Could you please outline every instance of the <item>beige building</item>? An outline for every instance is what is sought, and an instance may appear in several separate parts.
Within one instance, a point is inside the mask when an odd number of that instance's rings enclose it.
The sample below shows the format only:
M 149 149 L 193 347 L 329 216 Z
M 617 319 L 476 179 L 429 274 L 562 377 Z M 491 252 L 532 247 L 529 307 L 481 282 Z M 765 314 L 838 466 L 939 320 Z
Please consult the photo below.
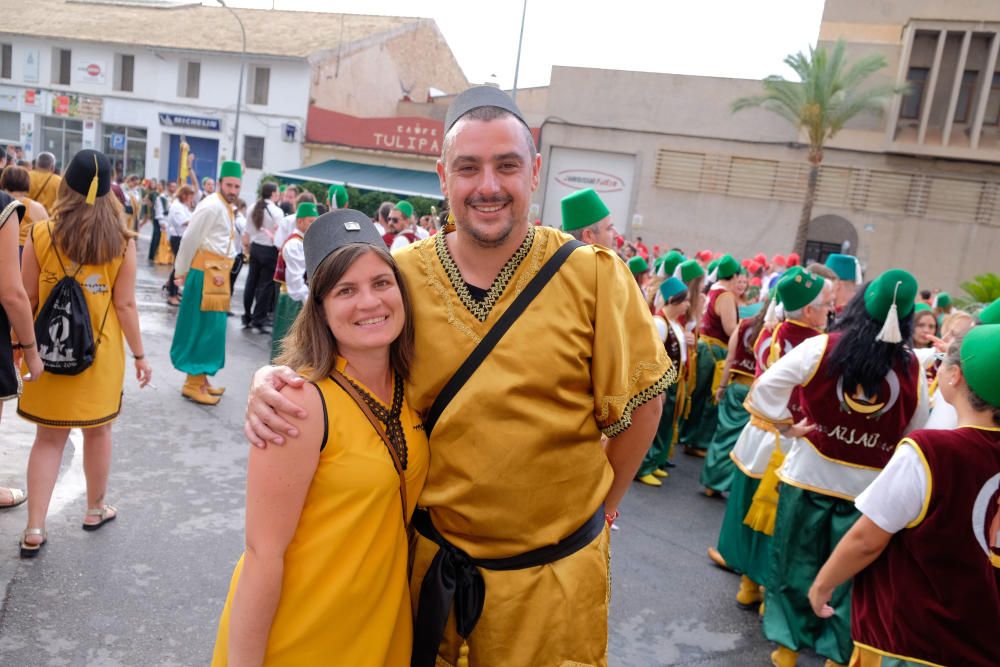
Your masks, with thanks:
M 821 45 L 846 40 L 849 58 L 878 51 L 889 61 L 881 81 L 910 82 L 911 94 L 897 96 L 882 117 L 862 117 L 843 130 L 826 151 L 806 254 L 817 259 L 840 249 L 859 255 L 870 276 L 892 266 L 912 270 L 924 286 L 953 290 L 966 278 L 1000 268 L 1000 76 L 1000 3 L 988 0 L 827 0 L 819 37 Z M 728 105 L 737 98 L 760 92 L 759 81 L 558 67 L 553 70 L 541 136 L 544 170 L 538 201 L 546 224 L 559 225 L 559 199 L 572 190 L 593 185 L 610 205 L 619 231 L 632 238 L 640 235 L 648 246 L 678 246 L 690 253 L 703 249 L 731 252 L 738 257 L 789 252 L 798 220 L 808 167 L 803 139 L 781 118 L 759 109 L 732 114 Z

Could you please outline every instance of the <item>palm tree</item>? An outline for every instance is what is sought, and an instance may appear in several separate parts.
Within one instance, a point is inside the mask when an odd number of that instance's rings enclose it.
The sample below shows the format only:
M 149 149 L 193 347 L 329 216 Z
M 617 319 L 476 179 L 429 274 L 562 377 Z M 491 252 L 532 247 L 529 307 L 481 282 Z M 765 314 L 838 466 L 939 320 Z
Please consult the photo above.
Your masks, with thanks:
M 784 61 L 799 77 L 800 81 L 790 81 L 779 75 L 772 75 L 762 81 L 765 94 L 734 100 L 731 111 L 736 112 L 747 108 L 758 107 L 775 113 L 788 121 L 799 131 L 805 130 L 809 141 L 808 158 L 810 165 L 806 190 L 794 244 L 794 251 L 804 256 L 808 226 L 816 196 L 819 171 L 825 144 L 839 132 L 849 120 L 864 112 L 879 114 L 893 94 L 905 92 L 905 88 L 886 84 L 861 90 L 861 86 L 868 77 L 887 66 L 884 57 L 877 54 L 868 55 L 849 65 L 846 61 L 844 41 L 838 41 L 830 54 L 824 47 L 811 48 L 808 57 L 801 52 L 786 57 Z

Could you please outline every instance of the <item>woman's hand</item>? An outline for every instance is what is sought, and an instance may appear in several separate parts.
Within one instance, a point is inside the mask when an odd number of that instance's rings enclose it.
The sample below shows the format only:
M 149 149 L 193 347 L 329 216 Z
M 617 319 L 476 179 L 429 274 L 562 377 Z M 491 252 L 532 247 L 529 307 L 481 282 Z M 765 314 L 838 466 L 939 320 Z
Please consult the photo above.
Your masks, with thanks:
M 28 374 L 22 377 L 24 380 L 29 382 L 36 381 L 44 371 L 44 365 L 38 352 L 37 347 L 32 347 L 23 351 L 24 361 L 28 368 Z
M 144 359 L 135 359 L 136 378 L 141 388 L 145 387 L 150 383 L 152 375 L 152 370 L 147 361 Z
M 288 385 L 298 388 L 305 384 L 305 380 L 287 367 L 266 366 L 258 370 L 253 377 L 248 401 L 244 433 L 251 444 L 264 449 L 268 441 L 279 445 L 285 442 L 279 432 L 296 438 L 299 432 L 280 415 L 283 414 L 292 415 L 303 420 L 308 416 L 305 410 L 279 393 L 281 389 Z
M 186 275 L 175 274 L 174 282 L 175 286 L 180 287 L 184 287 L 185 279 L 186 279 Z
M 821 589 L 814 583 L 810 588 L 808 595 L 810 604 L 815 615 L 824 619 L 832 617 L 836 611 L 828 604 L 832 596 L 832 591 Z
M 725 393 L 727 385 L 720 385 L 716 391 L 715 396 L 715 402 L 720 403 Z

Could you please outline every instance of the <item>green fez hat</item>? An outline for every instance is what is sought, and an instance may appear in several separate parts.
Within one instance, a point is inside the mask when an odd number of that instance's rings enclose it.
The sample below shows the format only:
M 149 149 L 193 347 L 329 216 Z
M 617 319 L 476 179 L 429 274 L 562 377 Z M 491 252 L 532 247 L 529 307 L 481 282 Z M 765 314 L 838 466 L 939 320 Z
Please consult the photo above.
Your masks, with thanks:
M 235 161 L 224 161 L 220 167 L 219 178 L 220 181 L 225 178 L 230 177 L 238 179 L 242 179 L 242 169 L 240 163 Z
M 628 266 L 631 273 L 636 274 L 648 271 L 649 267 L 646 261 L 642 256 L 636 255 L 628 260 Z
M 777 291 L 786 312 L 797 311 L 811 304 L 822 291 L 824 284 L 823 277 L 803 271 L 783 277 L 777 284 Z
M 676 269 L 686 258 L 679 252 L 675 250 L 672 250 L 658 260 L 662 266 L 658 269 L 658 273 L 662 273 L 662 275 L 673 276 Z
M 333 184 L 328 189 L 328 200 L 335 202 L 337 208 L 345 208 L 348 202 L 348 194 L 346 189 L 343 185 L 337 184 Z
M 1000 384 L 995 380 L 1000 374 L 1000 324 L 974 326 L 964 337 L 961 347 L 961 368 L 966 382 L 973 393 L 993 407 L 1000 407 Z
M 716 274 L 718 279 L 728 279 L 738 274 L 741 269 L 740 263 L 730 255 L 728 253 L 718 260 L 715 268 Z
M 853 282 L 860 285 L 862 279 L 860 265 L 856 257 L 851 255 L 836 253 L 828 255 L 825 265 L 833 271 L 840 280 Z
M 717 268 L 722 258 L 712 260 L 708 263 L 707 268 L 708 272 L 711 273 Z
M 681 262 L 675 270 L 674 275 L 687 285 L 696 279 L 705 275 L 703 267 L 694 258 Z
M 876 340 L 895 344 L 903 342 L 899 327 L 899 318 L 905 318 L 913 312 L 918 286 L 916 279 L 908 272 L 898 269 L 890 269 L 871 282 L 865 292 L 864 297 L 866 309 L 873 320 L 885 323 Z
M 921 302 L 915 304 L 914 309 L 914 313 L 917 313 L 925 311 L 928 312 L 932 312 L 932 308 L 925 303 Z
M 401 211 L 407 218 L 411 218 L 413 215 L 413 207 L 409 202 L 405 200 L 401 200 L 395 204 L 395 208 Z
M 979 315 L 979 319 L 982 324 L 1000 324 L 1000 297 L 991 304 L 980 311 Z
M 949 294 L 945 292 L 940 292 L 935 298 L 934 303 L 935 307 L 942 308 L 946 308 L 950 306 L 952 302 Z
M 572 193 L 566 196 L 561 200 L 562 218 L 562 227 L 564 231 L 571 231 L 590 226 L 609 216 L 610 212 L 597 193 L 592 188 L 587 188 Z
M 296 219 L 310 217 L 318 217 L 318 212 L 316 204 L 311 202 L 303 202 L 298 205 L 296 212 Z
M 678 278 L 672 276 L 660 284 L 659 289 L 659 293 L 666 303 L 667 302 L 676 295 L 687 291 L 687 286 Z

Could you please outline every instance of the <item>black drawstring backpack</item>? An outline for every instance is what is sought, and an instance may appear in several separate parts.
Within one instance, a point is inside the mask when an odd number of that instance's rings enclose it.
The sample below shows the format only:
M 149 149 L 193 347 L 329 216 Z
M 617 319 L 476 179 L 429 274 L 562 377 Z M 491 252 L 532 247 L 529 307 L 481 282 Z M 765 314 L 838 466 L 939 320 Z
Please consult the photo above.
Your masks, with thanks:
M 84 293 L 76 277 L 82 268 L 81 264 L 72 276 L 67 273 L 53 239 L 52 246 L 64 275 L 54 287 L 39 312 L 35 320 L 35 333 L 39 353 L 46 371 L 58 375 L 77 375 L 92 365 L 96 350 L 89 310 Z M 111 304 L 110 300 L 97 336 L 102 334 Z

